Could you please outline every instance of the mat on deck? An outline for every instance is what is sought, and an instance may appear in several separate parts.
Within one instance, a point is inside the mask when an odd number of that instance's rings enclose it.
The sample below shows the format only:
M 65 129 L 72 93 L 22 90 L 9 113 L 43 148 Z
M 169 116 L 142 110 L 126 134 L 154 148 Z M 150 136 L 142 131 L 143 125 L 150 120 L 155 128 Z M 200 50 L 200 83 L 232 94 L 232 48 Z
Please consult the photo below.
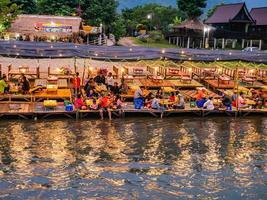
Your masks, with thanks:
M 58 91 L 56 92 L 47 92 L 46 88 L 45 90 L 43 90 L 39 92 L 38 92 L 33 96 L 36 98 L 55 98 L 55 99 L 70 98 L 71 96 L 71 90 L 69 89 L 58 89 Z
M 218 82 L 218 80 L 205 80 L 206 84 L 207 83 L 212 87 L 218 89 L 233 89 L 235 86 L 235 84 L 233 80 L 229 81 L 229 85 L 228 83 Z

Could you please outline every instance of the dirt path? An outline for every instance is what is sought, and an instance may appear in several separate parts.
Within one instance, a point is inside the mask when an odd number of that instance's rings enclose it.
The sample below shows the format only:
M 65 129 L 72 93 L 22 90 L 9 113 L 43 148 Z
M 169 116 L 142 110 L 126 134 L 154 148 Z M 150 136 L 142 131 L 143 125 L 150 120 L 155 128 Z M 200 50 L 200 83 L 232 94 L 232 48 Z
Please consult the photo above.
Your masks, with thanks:
M 138 46 L 138 45 L 134 43 L 133 39 L 130 37 L 124 37 L 123 39 L 122 37 L 118 43 L 119 45 L 124 46 L 130 47 L 133 46 Z

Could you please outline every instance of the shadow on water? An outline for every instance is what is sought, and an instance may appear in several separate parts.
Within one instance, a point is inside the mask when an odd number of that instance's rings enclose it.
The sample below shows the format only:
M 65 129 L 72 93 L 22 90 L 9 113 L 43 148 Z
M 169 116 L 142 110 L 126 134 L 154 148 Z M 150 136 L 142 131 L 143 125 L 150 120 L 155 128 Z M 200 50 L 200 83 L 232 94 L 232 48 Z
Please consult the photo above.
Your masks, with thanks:
M 141 118 L 116 119 L 112 122 L 96 120 L 73 121 L 67 120 L 53 120 L 32 122 L 24 121 L 0 121 L 0 199 L 29 199 L 33 198 L 42 199 L 74 199 L 78 198 L 115 199 L 215 199 L 267 199 L 267 118 L 254 117 L 237 119 L 216 117 L 210 118 L 195 118 L 191 117 L 181 118 L 172 117 L 167 119 Z

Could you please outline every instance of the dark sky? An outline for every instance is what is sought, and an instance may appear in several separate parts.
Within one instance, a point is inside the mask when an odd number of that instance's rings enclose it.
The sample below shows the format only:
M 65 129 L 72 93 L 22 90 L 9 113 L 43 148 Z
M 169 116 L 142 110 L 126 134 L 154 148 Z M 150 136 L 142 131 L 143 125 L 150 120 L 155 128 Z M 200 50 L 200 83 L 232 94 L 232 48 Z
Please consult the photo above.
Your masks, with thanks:
M 120 4 L 119 10 L 120 9 L 127 7 L 133 7 L 137 5 L 148 3 L 159 3 L 165 5 L 169 5 L 176 6 L 176 0 L 119 0 Z M 267 8 L 267 0 L 245 0 L 249 10 L 253 7 L 261 7 L 266 6 Z M 231 3 L 244 2 L 244 0 L 208 0 L 208 8 L 212 7 L 214 5 L 218 4 L 222 2 L 227 3 Z

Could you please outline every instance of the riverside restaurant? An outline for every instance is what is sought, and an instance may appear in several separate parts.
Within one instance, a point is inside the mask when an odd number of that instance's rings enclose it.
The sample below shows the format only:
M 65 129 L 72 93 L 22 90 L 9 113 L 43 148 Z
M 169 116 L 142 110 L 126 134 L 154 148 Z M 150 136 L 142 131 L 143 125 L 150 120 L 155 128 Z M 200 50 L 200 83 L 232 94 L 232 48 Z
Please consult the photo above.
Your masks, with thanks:
M 267 163 L 266 159 L 267 131 L 266 105 L 267 81 L 267 61 L 266 52 L 252 52 L 208 50 L 173 49 L 161 49 L 134 47 L 102 47 L 60 43 L 10 42 L 0 42 L 0 168 L 0 199 L 112 199 L 116 200 L 143 199 L 266 199 L 266 181 Z
M 267 115 L 267 74 L 266 53 L 256 54 L 234 51 L 210 51 L 182 50 L 178 52 L 162 49 L 122 48 L 88 47 L 81 45 L 42 43 L 37 44 L 18 42 L 14 43 L 5 42 L 1 47 L 2 54 L 0 68 L 1 77 L 0 100 L 0 118 L 12 117 L 28 119 L 35 119 L 53 117 L 58 115 L 77 119 L 98 115 L 103 119 L 106 115 L 111 119 L 115 117 L 124 117 L 128 115 L 149 115 L 162 118 L 167 116 L 190 114 L 200 116 L 215 115 L 236 116 L 244 116 L 252 114 Z

